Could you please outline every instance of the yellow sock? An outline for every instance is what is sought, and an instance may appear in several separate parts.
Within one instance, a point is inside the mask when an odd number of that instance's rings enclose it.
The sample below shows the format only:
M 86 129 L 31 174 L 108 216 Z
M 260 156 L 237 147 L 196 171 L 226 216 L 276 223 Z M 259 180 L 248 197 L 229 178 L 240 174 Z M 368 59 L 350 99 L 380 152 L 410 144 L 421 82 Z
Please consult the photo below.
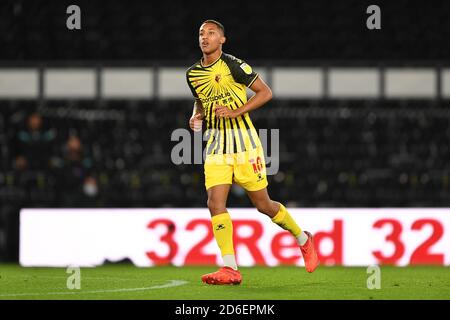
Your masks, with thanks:
M 211 220 L 212 222 L 214 236 L 219 247 L 221 252 L 221 256 L 230 255 L 234 255 L 233 236 L 233 227 L 231 218 L 229 214 L 226 212 L 221 214 L 213 216 Z
M 280 202 L 280 208 L 277 214 L 271 220 L 282 228 L 290 232 L 293 236 L 297 238 L 302 232 L 301 228 L 299 227 L 287 210 Z

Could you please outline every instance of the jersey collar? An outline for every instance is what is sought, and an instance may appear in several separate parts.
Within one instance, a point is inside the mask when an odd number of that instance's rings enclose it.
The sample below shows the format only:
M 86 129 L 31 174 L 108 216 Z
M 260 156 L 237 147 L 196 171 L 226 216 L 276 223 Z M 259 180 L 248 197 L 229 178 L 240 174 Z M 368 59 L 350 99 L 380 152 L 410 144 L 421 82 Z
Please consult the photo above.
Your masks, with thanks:
M 203 65 L 202 61 L 203 59 L 202 57 L 200 60 L 200 65 L 203 69 L 204 68 L 210 67 L 219 61 L 222 57 L 224 53 L 222 52 L 220 56 L 213 62 L 208 65 Z

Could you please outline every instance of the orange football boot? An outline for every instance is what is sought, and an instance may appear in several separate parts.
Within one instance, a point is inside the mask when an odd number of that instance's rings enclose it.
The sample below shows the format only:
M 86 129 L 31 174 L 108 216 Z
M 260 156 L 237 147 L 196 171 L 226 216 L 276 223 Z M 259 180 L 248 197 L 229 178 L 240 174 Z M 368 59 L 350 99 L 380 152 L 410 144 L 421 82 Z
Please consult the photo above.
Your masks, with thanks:
M 315 270 L 319 263 L 316 250 L 315 250 L 312 233 L 305 231 L 305 234 L 307 234 L 308 238 L 307 242 L 302 246 L 300 246 L 301 251 L 305 262 L 305 267 L 307 271 L 307 272 L 311 273 Z
M 222 267 L 217 271 L 212 273 L 206 274 L 201 277 L 202 281 L 203 282 L 212 285 L 225 285 L 230 284 L 237 285 L 241 283 L 242 279 L 240 271 L 232 269 L 233 268 L 227 267 Z

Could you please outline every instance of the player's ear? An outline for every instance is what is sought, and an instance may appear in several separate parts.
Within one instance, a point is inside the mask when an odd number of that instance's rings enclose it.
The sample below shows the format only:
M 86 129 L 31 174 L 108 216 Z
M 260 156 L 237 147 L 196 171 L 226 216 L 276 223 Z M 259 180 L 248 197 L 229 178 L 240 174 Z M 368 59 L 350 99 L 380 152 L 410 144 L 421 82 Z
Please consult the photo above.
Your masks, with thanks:
M 222 44 L 224 44 L 226 41 L 226 37 L 224 36 L 222 36 L 220 42 Z

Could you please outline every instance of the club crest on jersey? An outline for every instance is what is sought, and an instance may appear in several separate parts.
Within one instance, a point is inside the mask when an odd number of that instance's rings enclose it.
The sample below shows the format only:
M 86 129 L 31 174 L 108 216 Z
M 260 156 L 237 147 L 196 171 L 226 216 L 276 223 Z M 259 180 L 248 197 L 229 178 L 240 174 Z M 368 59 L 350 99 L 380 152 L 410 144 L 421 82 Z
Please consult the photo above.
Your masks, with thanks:
M 221 78 L 221 74 L 217 74 L 215 77 L 215 80 L 218 84 L 220 82 Z
M 252 69 L 251 66 L 247 65 L 249 64 L 244 63 L 240 65 L 241 69 L 247 74 L 251 74 L 252 73 Z

